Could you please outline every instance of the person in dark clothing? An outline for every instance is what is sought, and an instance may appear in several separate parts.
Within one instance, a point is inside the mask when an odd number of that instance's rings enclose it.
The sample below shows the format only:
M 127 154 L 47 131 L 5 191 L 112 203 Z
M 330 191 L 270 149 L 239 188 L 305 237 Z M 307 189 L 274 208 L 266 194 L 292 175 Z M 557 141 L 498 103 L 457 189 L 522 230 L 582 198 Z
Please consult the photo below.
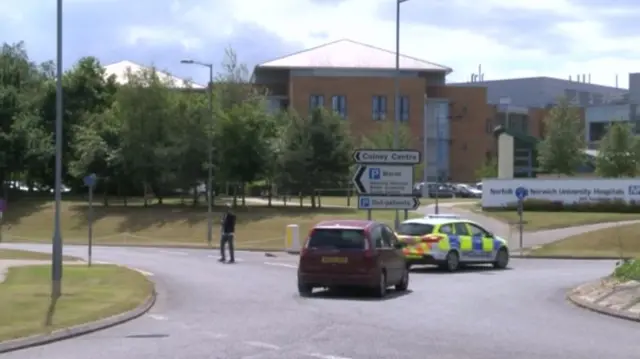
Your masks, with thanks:
M 236 215 L 232 211 L 230 205 L 227 205 L 226 212 L 225 212 L 221 221 L 221 233 L 220 248 L 221 258 L 218 260 L 221 262 L 225 262 L 226 258 L 225 253 L 225 248 L 228 243 L 230 260 L 229 258 L 228 263 L 235 263 L 234 252 L 234 238 L 236 219 Z

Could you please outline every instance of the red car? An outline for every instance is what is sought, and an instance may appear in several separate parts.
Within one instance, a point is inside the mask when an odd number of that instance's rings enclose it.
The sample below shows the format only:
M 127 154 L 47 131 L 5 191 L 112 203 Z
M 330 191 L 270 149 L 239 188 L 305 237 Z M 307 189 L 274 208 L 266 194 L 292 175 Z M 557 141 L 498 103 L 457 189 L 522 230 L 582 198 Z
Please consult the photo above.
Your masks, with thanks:
M 406 291 L 409 283 L 409 273 L 402 250 L 403 245 L 396 237 L 393 230 L 385 224 L 373 221 L 361 220 L 334 220 L 320 222 L 311 230 L 300 255 L 298 270 L 298 290 L 301 296 L 309 296 L 315 288 L 352 287 L 360 287 L 372 289 L 377 297 L 385 297 L 388 286 L 394 286 L 397 291 Z

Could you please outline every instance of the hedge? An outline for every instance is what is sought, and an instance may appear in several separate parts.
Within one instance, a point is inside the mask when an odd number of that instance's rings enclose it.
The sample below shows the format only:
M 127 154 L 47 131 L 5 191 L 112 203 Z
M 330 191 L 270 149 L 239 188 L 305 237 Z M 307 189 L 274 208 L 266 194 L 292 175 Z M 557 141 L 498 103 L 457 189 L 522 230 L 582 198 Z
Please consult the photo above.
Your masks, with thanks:
M 523 209 L 526 211 L 553 212 L 588 212 L 611 213 L 640 213 L 640 202 L 632 201 L 628 202 L 621 200 L 602 200 L 595 202 L 587 202 L 565 203 L 561 201 L 556 201 L 536 199 L 526 199 L 523 203 Z M 504 206 L 496 207 L 483 207 L 483 211 L 492 211 L 517 210 L 519 204 L 515 201 Z

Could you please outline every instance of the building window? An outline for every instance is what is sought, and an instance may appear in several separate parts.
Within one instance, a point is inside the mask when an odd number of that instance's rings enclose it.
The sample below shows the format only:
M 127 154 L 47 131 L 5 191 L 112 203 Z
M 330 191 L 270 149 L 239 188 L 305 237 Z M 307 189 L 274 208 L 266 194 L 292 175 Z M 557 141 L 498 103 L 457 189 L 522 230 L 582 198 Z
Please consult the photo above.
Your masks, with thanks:
M 324 97 L 321 95 L 311 95 L 310 98 L 309 110 L 312 111 L 317 108 L 322 108 L 324 105 Z
M 346 108 L 346 97 L 343 95 L 335 95 L 333 96 L 332 97 L 332 110 L 336 113 L 340 115 L 341 117 L 346 118 L 347 111 Z
M 386 96 L 376 95 L 372 97 L 372 116 L 373 120 L 383 120 L 386 118 L 387 108 L 387 100 Z
M 407 122 L 409 119 L 409 108 L 410 104 L 409 97 L 407 96 L 400 96 L 399 120 L 403 122 Z

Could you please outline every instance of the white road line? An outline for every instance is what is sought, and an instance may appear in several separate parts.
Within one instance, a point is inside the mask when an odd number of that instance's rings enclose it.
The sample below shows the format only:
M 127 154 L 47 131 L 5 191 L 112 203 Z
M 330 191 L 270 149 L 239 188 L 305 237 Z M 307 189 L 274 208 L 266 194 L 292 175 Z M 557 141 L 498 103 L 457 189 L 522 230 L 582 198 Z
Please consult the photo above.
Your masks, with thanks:
M 284 263 L 272 262 L 264 262 L 264 264 L 274 266 L 279 266 L 284 267 L 297 269 L 299 267 L 295 264 Z
M 190 255 L 186 252 L 175 251 L 165 250 L 158 250 L 158 252 L 165 253 L 165 254 L 178 255 L 185 256 Z
M 350 359 L 352 358 L 338 356 L 330 355 L 326 355 L 318 353 L 310 353 L 305 355 L 309 355 L 308 356 L 320 359 Z
M 251 346 L 269 349 L 275 350 L 279 350 L 280 348 L 279 346 L 272 344 L 263 342 L 253 341 L 245 341 L 244 343 Z
M 156 314 L 149 314 L 148 316 L 153 319 L 161 321 L 165 321 L 169 319 L 165 316 L 160 315 Z

